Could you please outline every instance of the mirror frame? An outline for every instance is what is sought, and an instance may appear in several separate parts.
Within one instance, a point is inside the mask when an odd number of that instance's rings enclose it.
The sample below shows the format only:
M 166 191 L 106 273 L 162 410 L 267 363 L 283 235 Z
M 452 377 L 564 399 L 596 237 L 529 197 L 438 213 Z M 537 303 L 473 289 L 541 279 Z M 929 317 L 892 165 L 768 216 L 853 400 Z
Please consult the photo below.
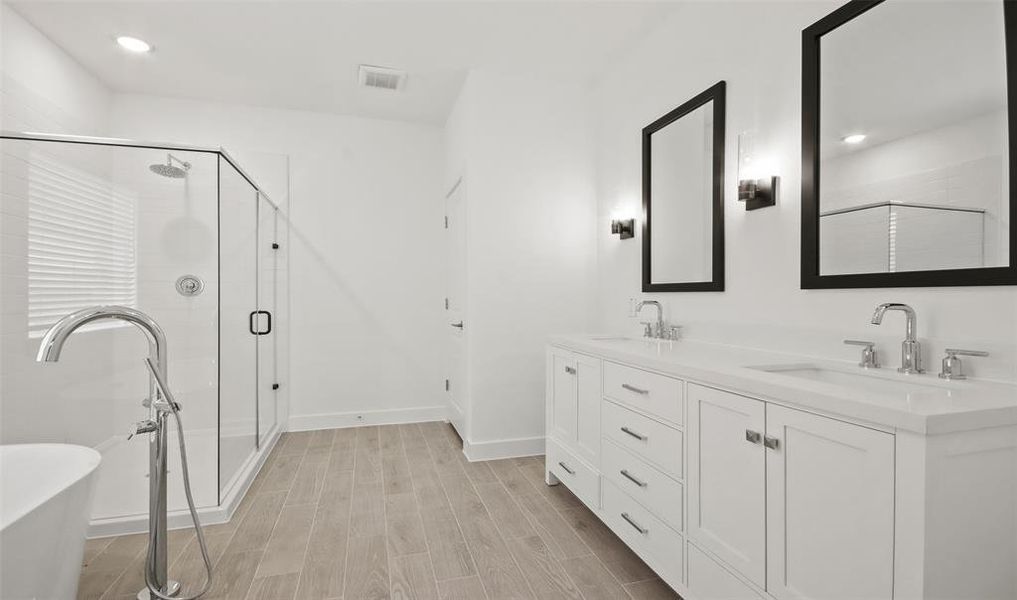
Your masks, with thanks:
M 1010 225 L 1009 266 L 878 273 L 820 275 L 819 205 L 820 91 L 820 37 L 879 5 L 885 0 L 852 0 L 803 30 L 802 63 L 802 132 L 801 289 L 810 289 L 1012 285 L 1017 284 L 1017 7 L 1009 0 L 1000 0 L 1003 4 L 1006 49 L 1008 156 L 1010 190 L 1009 217 Z
M 725 120 L 726 111 L 725 98 L 726 82 L 722 80 L 642 129 L 642 292 L 684 292 L 723 291 L 725 286 L 724 196 Z M 652 283 L 651 268 L 652 203 L 651 192 L 651 135 L 709 102 L 713 102 L 712 187 L 712 276 L 709 281 Z

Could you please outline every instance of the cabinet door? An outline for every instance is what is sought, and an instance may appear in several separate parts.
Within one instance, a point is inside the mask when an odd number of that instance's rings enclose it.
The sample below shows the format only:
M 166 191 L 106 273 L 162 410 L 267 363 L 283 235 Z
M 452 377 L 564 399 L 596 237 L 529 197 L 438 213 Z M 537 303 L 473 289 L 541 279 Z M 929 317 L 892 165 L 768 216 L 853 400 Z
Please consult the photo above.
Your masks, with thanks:
M 765 450 L 761 442 L 765 427 L 765 404 L 760 401 L 689 383 L 688 390 L 688 530 L 690 537 L 762 588 L 765 584 L 766 520 L 765 500 Z M 759 433 L 758 438 L 746 432 Z
M 577 420 L 577 367 L 575 357 L 569 352 L 553 348 L 548 352 L 548 430 L 547 434 L 571 448 L 576 440 Z
M 894 481 L 894 438 L 890 434 L 799 411 L 768 404 L 766 408 L 767 434 L 771 448 L 767 450 L 768 564 L 767 590 L 778 599 L 891 599 L 893 589 Z
M 582 459 L 586 460 L 595 467 L 599 466 L 601 429 L 602 382 L 601 367 L 601 360 L 583 355 L 577 355 L 576 362 L 578 372 L 577 376 L 578 418 L 576 445 L 575 449 Z

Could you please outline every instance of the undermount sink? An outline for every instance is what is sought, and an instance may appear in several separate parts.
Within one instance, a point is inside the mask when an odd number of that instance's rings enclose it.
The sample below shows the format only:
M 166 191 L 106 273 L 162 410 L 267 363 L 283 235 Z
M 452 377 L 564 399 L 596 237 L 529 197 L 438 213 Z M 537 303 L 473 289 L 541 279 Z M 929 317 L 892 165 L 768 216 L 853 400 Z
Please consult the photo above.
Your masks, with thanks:
M 914 380 L 914 375 L 900 375 L 892 371 L 860 370 L 854 372 L 812 364 L 792 364 L 786 365 L 752 366 L 752 369 L 806 380 L 875 392 L 892 393 L 909 393 L 942 389 L 945 385 L 937 380 Z

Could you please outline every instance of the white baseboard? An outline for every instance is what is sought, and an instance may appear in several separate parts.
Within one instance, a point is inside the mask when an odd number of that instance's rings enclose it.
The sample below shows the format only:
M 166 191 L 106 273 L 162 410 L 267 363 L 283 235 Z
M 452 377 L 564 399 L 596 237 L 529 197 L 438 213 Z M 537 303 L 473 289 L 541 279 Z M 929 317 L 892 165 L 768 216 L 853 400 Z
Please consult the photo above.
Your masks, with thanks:
M 199 507 L 196 509 L 202 526 L 225 523 L 229 522 L 259 471 L 280 437 L 280 432 L 278 427 L 270 433 L 266 444 L 241 469 L 220 505 L 216 506 Z M 125 516 L 90 520 L 87 536 L 89 539 L 148 532 L 149 522 L 147 514 Z M 193 525 L 189 509 L 168 511 L 166 528 L 171 529 L 191 528 Z
M 447 417 L 447 406 L 434 406 L 432 407 L 410 408 L 308 415 L 291 415 L 288 421 L 288 431 L 306 431 L 324 429 L 345 428 L 369 425 L 384 425 L 436 421 L 444 421 Z
M 542 455 L 545 453 L 545 437 L 537 437 L 489 441 L 483 442 L 472 442 L 464 440 L 463 451 L 469 462 Z

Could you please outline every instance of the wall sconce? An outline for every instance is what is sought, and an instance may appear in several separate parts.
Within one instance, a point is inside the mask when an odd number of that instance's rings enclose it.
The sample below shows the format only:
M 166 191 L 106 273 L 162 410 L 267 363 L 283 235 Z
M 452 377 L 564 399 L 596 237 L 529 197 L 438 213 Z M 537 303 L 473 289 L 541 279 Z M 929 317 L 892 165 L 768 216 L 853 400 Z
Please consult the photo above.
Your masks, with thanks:
M 745 209 L 748 211 L 775 205 L 778 188 L 778 177 L 774 176 L 766 177 L 762 163 L 756 155 L 754 150 L 755 142 L 755 131 L 746 131 L 738 135 L 738 200 L 745 203 Z
M 635 220 L 631 218 L 627 219 L 613 219 L 611 222 L 611 233 L 619 235 L 619 238 L 623 240 L 633 238 L 635 235 Z

